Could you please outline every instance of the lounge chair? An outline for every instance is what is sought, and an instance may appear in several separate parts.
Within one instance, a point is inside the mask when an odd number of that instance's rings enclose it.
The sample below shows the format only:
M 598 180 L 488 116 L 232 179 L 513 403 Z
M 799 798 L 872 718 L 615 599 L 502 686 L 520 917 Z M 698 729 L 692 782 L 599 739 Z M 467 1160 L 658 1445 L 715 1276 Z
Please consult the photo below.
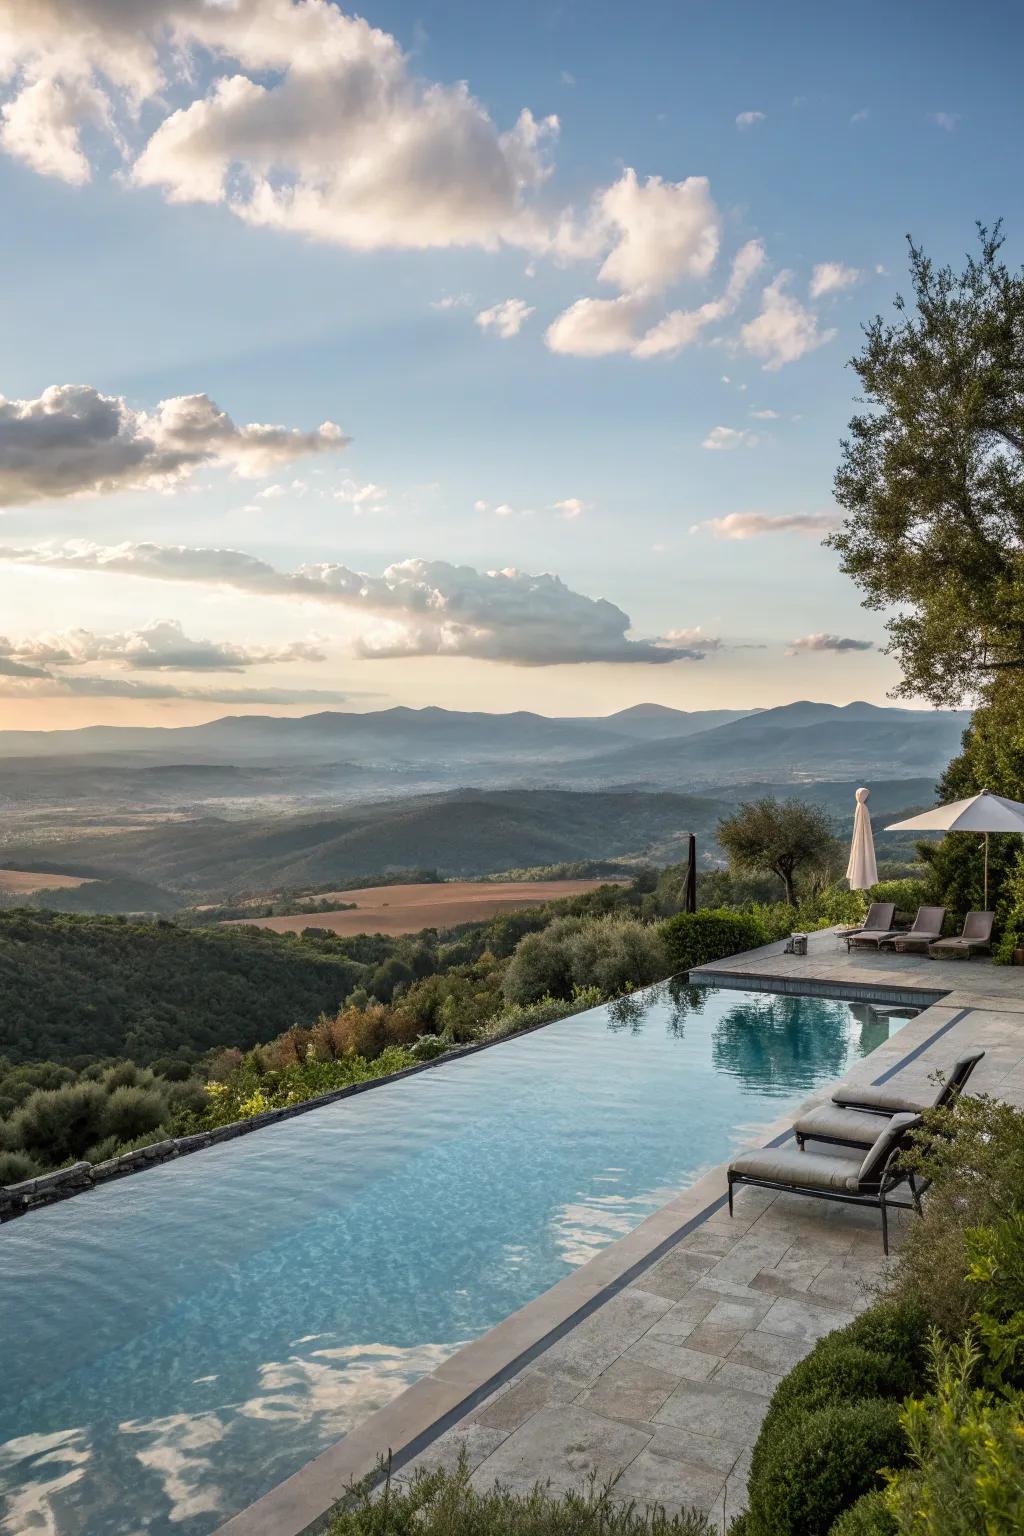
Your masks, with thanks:
M 941 938 L 943 924 L 945 917 L 945 907 L 921 906 L 918 911 L 910 931 L 893 933 L 879 941 L 878 949 L 890 944 L 898 952 L 928 952 L 929 946 Z
M 976 1050 L 959 1057 L 930 1100 L 922 1096 L 909 1102 L 907 1094 L 896 1087 L 881 1092 L 895 1094 L 899 1103 L 882 1108 L 865 1105 L 850 1107 L 845 1092 L 860 1099 L 875 1092 L 873 1088 L 841 1090 L 832 1102 L 812 1108 L 798 1117 L 793 1128 L 798 1145 L 802 1147 L 809 1140 L 866 1149 L 873 1145 L 879 1133 L 882 1117 L 890 1118 L 896 1112 L 920 1112 L 928 1108 L 948 1107 L 958 1098 L 975 1067 L 985 1054 L 984 1050 Z
M 865 922 L 858 927 L 848 929 L 841 932 L 840 936 L 846 939 L 848 951 L 853 939 L 864 933 L 880 934 L 892 932 L 895 914 L 895 903 L 875 903 L 870 905 Z
M 994 912 L 967 912 L 961 936 L 935 940 L 929 947 L 928 953 L 934 958 L 942 958 L 964 956 L 968 958 L 976 952 L 990 951 L 994 918 Z
M 937 1096 L 926 1092 L 914 1093 L 899 1085 L 898 1080 L 891 1084 L 861 1086 L 854 1084 L 837 1089 L 832 1098 L 833 1104 L 846 1108 L 864 1110 L 890 1116 L 902 1111 L 916 1113 L 935 1107 L 937 1103 L 947 1104 L 958 1096 L 977 1064 L 985 1054 L 983 1050 L 975 1050 L 958 1057 Z
M 732 1216 L 734 1185 L 743 1184 L 842 1203 L 875 1208 L 881 1211 L 883 1251 L 888 1256 L 888 1208 L 921 1210 L 920 1195 L 925 1186 L 919 1187 L 912 1173 L 900 1164 L 911 1132 L 921 1125 L 920 1115 L 899 1112 L 887 1121 L 861 1163 L 841 1155 L 811 1153 L 789 1147 L 767 1148 L 739 1155 L 728 1169 L 728 1207 Z M 912 1203 L 891 1199 L 891 1192 L 905 1180 L 909 1186 Z

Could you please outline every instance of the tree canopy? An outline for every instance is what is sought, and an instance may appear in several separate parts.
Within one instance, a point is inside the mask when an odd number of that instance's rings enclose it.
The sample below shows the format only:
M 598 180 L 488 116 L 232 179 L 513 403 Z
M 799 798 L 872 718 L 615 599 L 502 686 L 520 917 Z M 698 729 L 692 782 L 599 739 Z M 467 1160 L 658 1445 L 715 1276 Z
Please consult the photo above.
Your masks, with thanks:
M 797 872 L 823 867 L 837 849 L 829 819 L 821 808 L 796 800 L 780 801 L 768 797 L 741 804 L 735 813 L 718 824 L 717 837 L 737 873 L 774 873 L 783 883 L 786 899 L 792 905 L 796 904 L 795 879 Z
M 895 323 L 877 316 L 865 329 L 865 345 L 851 363 L 862 385 L 864 410 L 852 418 L 835 481 L 835 496 L 849 516 L 829 541 L 841 556 L 841 568 L 861 586 L 868 608 L 898 610 L 888 621 L 889 648 L 902 668 L 901 695 L 923 695 L 938 704 L 958 702 L 1001 671 L 1024 668 L 1024 274 L 1010 271 L 999 255 L 1003 239 L 999 223 L 991 230 L 979 225 L 980 248 L 960 273 L 936 265 L 909 240 L 913 302 L 897 298 Z

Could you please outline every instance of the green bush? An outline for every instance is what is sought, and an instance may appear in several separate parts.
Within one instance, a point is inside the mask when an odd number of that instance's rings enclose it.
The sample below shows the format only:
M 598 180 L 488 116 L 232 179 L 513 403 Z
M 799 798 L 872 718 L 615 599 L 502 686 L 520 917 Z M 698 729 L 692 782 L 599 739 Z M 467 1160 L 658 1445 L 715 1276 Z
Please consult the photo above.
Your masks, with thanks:
M 756 1476 L 752 1468 L 748 1491 L 753 1531 L 759 1536 L 826 1536 L 839 1514 L 853 1501 L 880 1484 L 880 1467 L 899 1465 L 906 1456 L 905 1440 L 896 1403 L 875 1398 L 851 1403 L 839 1403 L 793 1418 L 764 1451 Z
M 906 878 L 881 881 L 871 888 L 868 895 L 871 902 L 890 902 L 895 904 L 898 912 L 904 915 L 916 914 L 918 907 L 925 904 L 930 904 L 933 893 L 931 880 L 926 874 L 919 878 Z
M 731 955 L 758 947 L 768 941 L 762 926 L 754 916 L 725 909 L 704 909 L 694 913 L 681 913 L 663 922 L 659 927 L 671 973 L 680 973 Z
M 542 931 L 526 934 L 517 945 L 501 984 L 507 1003 L 529 1005 L 546 997 L 569 999 L 581 988 L 596 987 L 604 997 L 615 996 L 664 978 L 671 967 L 663 939 L 663 925 L 643 924 L 630 917 L 612 913 L 599 917 L 567 916 L 553 919 Z
M 873 1490 L 860 1498 L 842 1514 L 832 1527 L 829 1536 L 899 1536 L 899 1527 L 895 1518 L 888 1509 L 884 1491 Z
M 42 1167 L 26 1153 L 19 1151 L 0 1151 L 0 1186 L 17 1183 L 35 1176 L 43 1171 Z
M 599 1489 L 593 1482 L 585 1493 L 570 1492 L 560 1496 L 538 1485 L 530 1492 L 521 1495 L 500 1487 L 479 1493 L 470 1486 L 466 1463 L 457 1471 L 420 1474 L 406 1486 L 386 1485 L 383 1490 L 355 1493 L 335 1512 L 326 1536 L 711 1536 L 716 1529 L 704 1514 L 696 1510 L 669 1515 L 660 1507 L 641 1510 L 634 1505 L 615 1502 L 613 1487 Z
M 99 1083 L 81 1082 L 64 1086 L 54 1091 L 42 1089 L 34 1091 L 7 1123 L 5 1138 L 10 1149 L 26 1151 L 30 1156 L 37 1154 L 51 1167 L 82 1156 L 86 1149 L 104 1133 L 104 1118 L 109 1096 Z
M 169 1108 L 167 1098 L 155 1089 L 122 1084 L 109 1094 L 103 1117 L 103 1134 L 122 1142 L 129 1142 L 156 1130 L 167 1118 Z

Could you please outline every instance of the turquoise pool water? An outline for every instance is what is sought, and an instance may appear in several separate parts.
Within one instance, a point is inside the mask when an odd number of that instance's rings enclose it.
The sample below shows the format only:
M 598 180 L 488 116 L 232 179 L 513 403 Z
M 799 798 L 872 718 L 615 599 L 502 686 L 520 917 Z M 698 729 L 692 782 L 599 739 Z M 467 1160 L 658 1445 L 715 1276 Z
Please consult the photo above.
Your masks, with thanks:
M 862 1003 L 675 986 L 590 1011 L 532 1034 L 28 1215 L 0 1229 L 0 1529 L 8 1536 L 42 1531 L 57 1536 L 204 1536 L 444 1359 L 587 1260 L 811 1091 L 887 1039 L 903 1020 L 878 1018 Z

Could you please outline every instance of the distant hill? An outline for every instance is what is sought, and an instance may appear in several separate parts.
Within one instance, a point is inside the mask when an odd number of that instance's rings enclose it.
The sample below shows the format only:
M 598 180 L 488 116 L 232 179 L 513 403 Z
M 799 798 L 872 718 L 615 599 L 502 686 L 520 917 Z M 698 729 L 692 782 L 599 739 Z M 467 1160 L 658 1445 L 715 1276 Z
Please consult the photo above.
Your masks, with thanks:
M 664 793 L 467 790 L 346 808 L 332 815 L 284 817 L 268 822 L 234 822 L 212 819 L 167 823 L 144 831 L 75 836 L 45 844 L 45 860 L 67 872 L 107 879 L 127 873 L 186 895 L 222 898 L 239 892 L 338 884 L 357 876 L 413 867 L 434 868 L 449 876 L 467 876 L 589 858 L 650 857 L 665 862 L 685 855 L 680 842 L 688 831 L 709 835 L 723 812 L 722 804 L 704 797 Z M 24 846 L 5 850 L 5 862 L 15 868 L 40 858 L 41 849 Z

